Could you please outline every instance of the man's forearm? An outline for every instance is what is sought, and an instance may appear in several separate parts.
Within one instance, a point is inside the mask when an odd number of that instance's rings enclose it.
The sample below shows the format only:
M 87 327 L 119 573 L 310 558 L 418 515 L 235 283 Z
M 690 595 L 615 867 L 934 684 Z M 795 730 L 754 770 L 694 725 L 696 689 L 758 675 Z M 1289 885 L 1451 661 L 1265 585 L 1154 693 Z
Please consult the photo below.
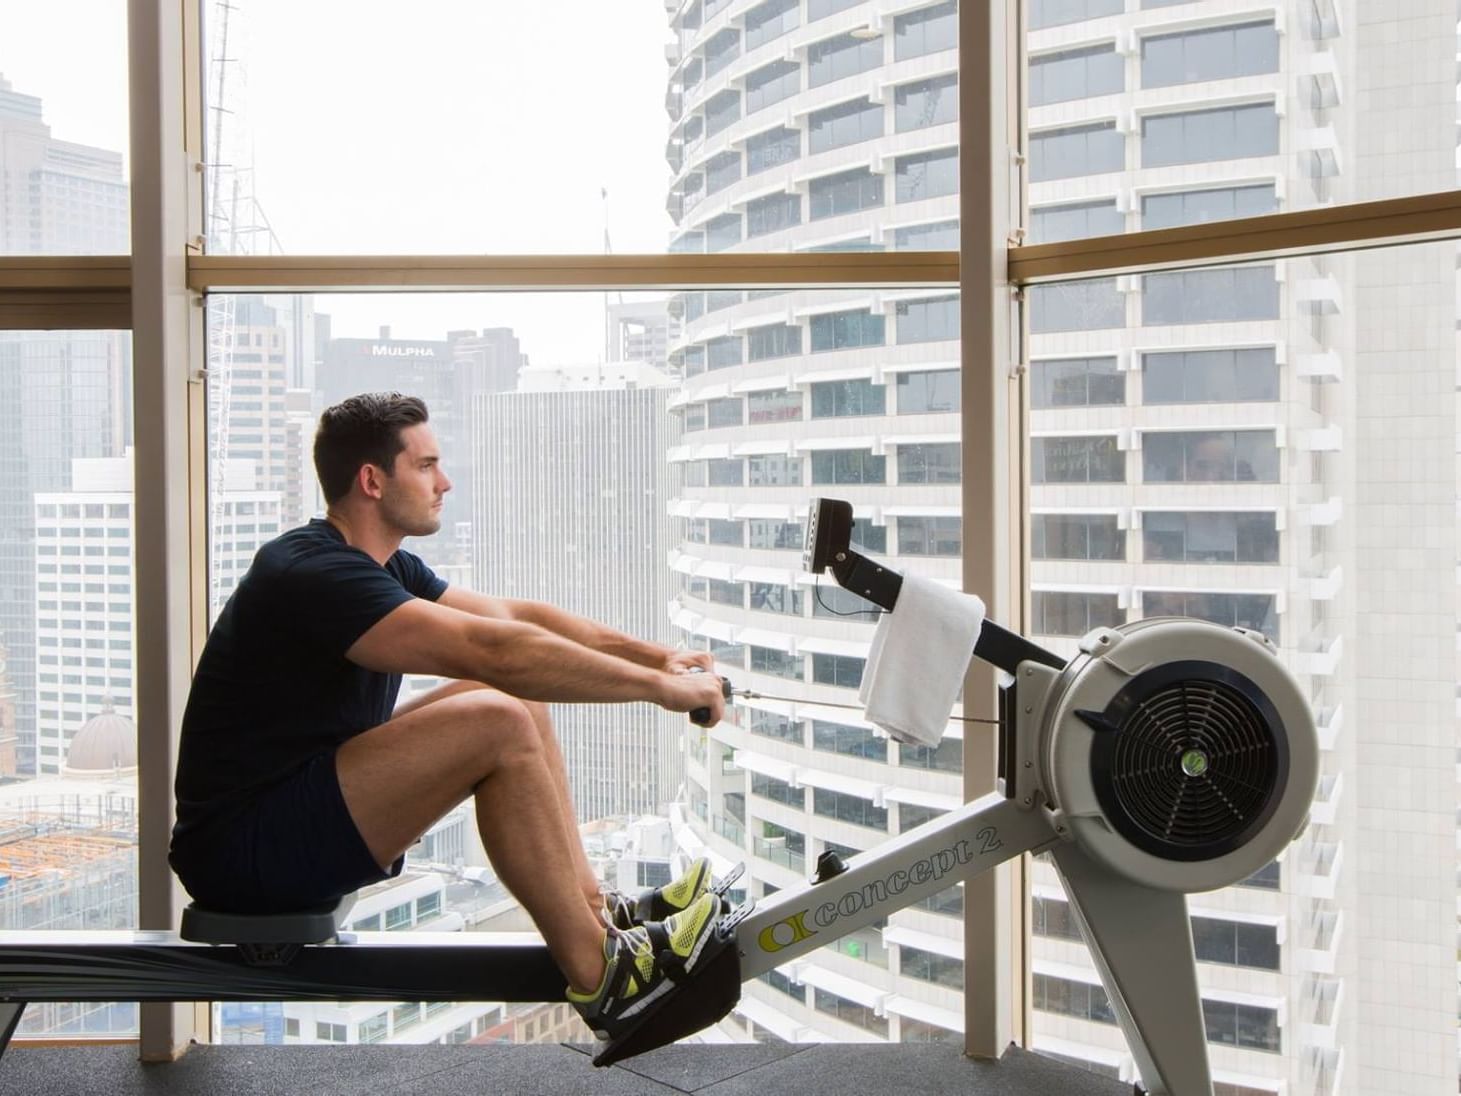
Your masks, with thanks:
M 508 602 L 513 619 L 536 625 L 599 652 L 647 667 L 661 668 L 674 651 L 659 644 L 638 639 L 589 619 L 572 614 L 546 603 L 533 601 L 513 600 Z

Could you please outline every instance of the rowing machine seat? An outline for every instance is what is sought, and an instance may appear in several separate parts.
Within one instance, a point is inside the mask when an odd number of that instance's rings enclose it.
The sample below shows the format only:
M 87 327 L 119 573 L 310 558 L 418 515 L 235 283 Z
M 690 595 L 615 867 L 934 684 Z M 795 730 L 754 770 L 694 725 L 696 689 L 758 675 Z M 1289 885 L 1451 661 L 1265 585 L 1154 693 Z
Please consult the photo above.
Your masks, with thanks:
M 334 903 L 276 914 L 258 915 L 232 913 L 202 908 L 195 903 L 189 904 L 183 912 L 179 935 L 185 940 L 201 943 L 245 945 L 296 945 L 325 943 L 336 939 L 356 896 L 350 893 Z

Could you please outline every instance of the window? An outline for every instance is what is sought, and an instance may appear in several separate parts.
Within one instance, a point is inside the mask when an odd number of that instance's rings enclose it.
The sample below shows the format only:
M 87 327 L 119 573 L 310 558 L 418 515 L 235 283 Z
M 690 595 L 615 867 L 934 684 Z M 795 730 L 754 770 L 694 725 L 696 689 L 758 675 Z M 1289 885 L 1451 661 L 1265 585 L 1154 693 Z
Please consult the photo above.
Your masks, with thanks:
M 1276 971 L 1280 969 L 1280 950 L 1275 926 L 1199 916 L 1192 916 L 1191 921 L 1196 958 L 1201 961 L 1230 965 L 1251 967 Z
M 732 426 L 739 426 L 743 424 L 744 410 L 744 401 L 739 398 L 727 398 L 709 401 L 706 405 L 707 421 L 709 427 Z
M 1146 168 L 1187 163 L 1223 161 L 1278 153 L 1278 121 L 1274 103 L 1267 103 L 1147 116 L 1142 119 L 1142 163 Z
M 749 485 L 754 486 L 803 486 L 802 458 L 779 455 L 765 455 L 748 458 L 749 472 Z
M 707 473 L 707 486 L 740 486 L 744 484 L 745 475 L 744 468 L 745 462 L 741 459 L 731 459 L 709 460 L 705 462 Z
M 746 145 L 747 175 L 754 174 L 796 160 L 800 155 L 800 132 L 782 127 L 748 138 Z
M 886 483 L 886 457 L 873 455 L 869 450 L 849 449 L 845 450 L 829 450 L 814 452 L 811 461 L 813 485 L 831 484 Z
M 1118 370 L 1116 357 L 1095 357 L 1036 361 L 1031 363 L 1031 409 L 1089 406 L 1118 406 L 1125 403 L 1124 376 Z
M 953 370 L 898 373 L 896 382 L 897 414 L 915 414 L 958 411 L 960 407 L 960 382 L 959 373 Z
M 907 803 L 899 803 L 897 807 L 899 822 L 899 833 L 906 833 L 918 826 L 942 816 L 946 812 L 940 809 Z
M 803 546 L 804 535 L 803 528 L 799 523 L 780 522 L 764 520 L 749 520 L 748 525 L 749 547 L 769 549 L 791 549 L 800 550 Z
M 710 313 L 742 303 L 743 295 L 740 290 L 713 290 L 706 293 L 705 298 L 705 312 Z
M 1029 321 L 1032 334 L 1117 328 L 1126 326 L 1126 307 L 1123 295 L 1118 291 L 1115 278 L 1097 279 L 1038 285 L 1031 288 L 1029 296 Z
M 957 250 L 959 246 L 959 222 L 954 220 L 895 228 L 894 233 L 894 250 Z
M 1273 401 L 1279 400 L 1279 374 L 1274 347 L 1261 348 L 1147 353 L 1142 356 L 1143 404 Z
M 759 773 L 751 772 L 751 794 L 800 809 L 804 806 L 804 796 L 802 790 L 794 787 L 790 784 L 775 778 Z
M 886 832 L 887 828 L 887 814 L 886 810 L 861 797 L 820 788 L 813 788 L 813 812 L 818 815 Z
M 851 213 L 882 205 L 884 201 L 884 180 L 882 175 L 874 174 L 866 167 L 811 180 L 809 188 L 810 221 Z
M 874 1009 L 820 988 L 814 988 L 814 1008 L 843 1022 L 857 1026 L 885 1039 L 889 1036 L 889 1022 L 886 1016 L 879 1016 Z
M 957 75 L 952 74 L 900 86 L 895 89 L 895 132 L 906 132 L 956 121 L 958 116 L 958 104 Z
M 740 214 L 727 214 L 716 217 L 706 224 L 706 237 L 707 251 L 716 252 L 741 242 L 742 236 L 742 220 Z
M 848 417 L 886 414 L 886 387 L 867 380 L 849 380 L 815 383 L 811 385 L 811 415 L 812 419 L 832 417 Z
M 1119 608 L 1117 595 L 1068 591 L 1038 591 L 1032 591 L 1032 630 L 1039 635 L 1080 637 L 1097 627 L 1116 627 L 1125 622 L 1125 612 Z
M 809 151 L 813 154 L 883 136 L 883 111 L 882 104 L 873 104 L 864 97 L 811 113 L 809 121 Z
M 718 154 L 705 163 L 706 194 L 713 194 L 738 181 L 741 177 L 741 155 L 737 152 L 732 151 Z
M 742 339 L 738 336 L 724 336 L 710 339 L 706 344 L 707 368 L 711 370 L 739 365 L 742 361 Z
M 801 221 L 801 197 L 796 194 L 776 194 L 753 200 L 746 205 L 746 234 L 748 238 L 764 235 L 798 225 Z
M 897 301 L 895 307 L 897 319 L 896 336 L 898 344 L 908 344 L 959 338 L 960 331 L 960 312 L 958 295 L 953 295 L 921 300 Z
M 1116 130 L 1114 122 L 1099 122 L 1036 132 L 1029 136 L 1029 179 L 1033 183 L 1059 179 L 1121 171 L 1125 170 L 1125 136 Z
M 783 585 L 753 582 L 748 585 L 749 599 L 749 609 L 754 610 L 798 616 L 803 615 L 803 595 L 801 590 Z
M 959 557 L 962 551 L 962 525 L 959 517 L 947 516 L 901 516 L 896 519 L 898 536 L 897 545 L 899 555 L 912 555 L 950 557 Z
M 704 52 L 704 71 L 707 78 L 722 70 L 740 55 L 740 32 L 731 28 L 725 28 L 713 36 L 706 42 Z
M 1125 0 L 1030 0 L 1028 17 L 1030 29 L 1042 29 L 1047 27 L 1089 20 L 1124 12 Z
M 1125 483 L 1125 455 L 1117 447 L 1115 436 L 1097 435 L 1093 436 L 1041 437 L 1031 438 L 1031 482 L 1035 484 L 1058 483 Z
M 854 6 L 864 0 L 808 0 L 808 21 L 815 21 Z
M 1265 1007 L 1204 999 L 1202 1003 L 1207 1038 L 1210 1043 L 1224 1044 L 1278 1053 L 1281 1049 L 1276 1010 Z
M 1279 292 L 1273 266 L 1246 266 L 1216 270 L 1195 270 L 1145 275 L 1142 280 L 1143 323 L 1150 326 L 1277 319 L 1279 315 Z
M 1142 514 L 1142 537 L 1144 558 L 1149 561 L 1248 563 L 1279 563 L 1279 541 L 1276 515 L 1272 512 L 1167 512 L 1151 511 Z
M 1036 208 L 1030 211 L 1030 243 L 1045 243 L 1107 235 L 1119 234 L 1125 230 L 1125 216 L 1117 208 L 1115 199 Z
M 1054 103 L 1118 93 L 1124 90 L 1124 58 L 1116 52 L 1114 43 L 1031 57 L 1029 65 L 1029 106 L 1037 107 Z
M 794 61 L 775 61 L 748 74 L 745 81 L 745 111 L 748 116 L 800 92 L 800 66 Z
M 897 17 L 894 22 L 895 60 L 902 60 L 957 47 L 957 3 L 953 0 Z
M 957 148 L 898 157 L 895 162 L 895 201 L 899 203 L 915 201 L 958 193 L 958 155 Z
M 751 392 L 748 397 L 748 423 L 753 424 L 762 423 L 799 421 L 802 417 L 802 397 L 800 392 L 792 392 L 781 390 Z
M 884 49 L 882 38 L 859 38 L 849 33 L 811 44 L 808 48 L 808 87 L 816 87 L 865 72 L 882 64 Z
M 1242 431 L 1156 431 L 1143 433 L 1142 440 L 1144 481 L 1149 482 L 1277 482 L 1279 466 L 1275 432 L 1271 430 L 1246 430 Z
M 1279 639 L 1276 599 L 1272 594 L 1237 594 L 1220 592 L 1148 591 L 1142 593 L 1142 611 L 1144 617 L 1176 616 L 1205 620 L 1225 626 L 1237 626 L 1261 632 L 1276 643 Z
M 878 737 L 871 729 L 814 720 L 812 724 L 812 745 L 814 750 L 851 756 L 881 763 L 887 761 L 887 739 Z
M 839 586 L 820 583 L 813 588 L 813 616 L 819 618 L 835 618 L 863 614 L 863 620 L 873 621 L 882 611 L 880 607 L 856 594 Z
M 1033 976 L 1032 991 L 1033 1007 L 1038 1010 L 1094 1022 L 1114 1025 L 1117 1021 L 1104 989 L 1099 985 L 1061 978 L 1036 972 Z
M 945 737 L 935 746 L 902 743 L 898 745 L 899 765 L 904 768 L 960 773 L 963 769 L 963 741 L 957 738 Z
M 802 352 L 802 328 L 798 325 L 774 324 L 750 329 L 747 333 L 747 359 L 752 362 L 796 355 Z M 753 409 L 751 421 L 779 421 L 774 419 L 759 419 L 754 418 L 756 398 L 768 395 L 786 396 L 786 393 L 752 393 Z
M 1142 225 L 1144 229 L 1152 229 L 1254 216 L 1274 212 L 1278 209 L 1275 185 L 1271 184 L 1209 189 L 1145 195 L 1142 199 Z
M 1032 899 L 1032 931 L 1033 935 L 1080 941 L 1084 939 L 1071 913 L 1068 902 L 1058 899 L 1034 895 Z
M 803 658 L 779 650 L 749 644 L 750 656 L 750 669 L 755 672 L 792 680 L 803 680 L 804 676 Z
M 964 965 L 962 960 L 941 955 L 905 944 L 900 947 L 900 972 L 909 977 L 962 990 L 964 982 Z
M 1200 29 L 1143 38 L 1141 44 L 1142 87 L 1149 88 L 1278 72 L 1279 42 L 1274 22 L 1269 20 L 1232 26 Z
M 961 482 L 961 447 L 958 442 L 930 444 L 896 445 L 898 482 L 904 484 L 941 483 L 952 484 Z
M 1120 561 L 1125 559 L 1125 532 L 1118 528 L 1117 515 L 1087 514 L 1032 514 L 1032 559 L 1097 560 Z
M 705 108 L 705 136 L 709 137 L 721 132 L 740 118 L 740 94 L 734 90 L 721 91 L 707 101 Z
M 745 48 L 748 52 L 761 45 L 785 34 L 799 25 L 799 14 L 800 0 L 768 0 L 746 12 L 744 19 L 745 39 Z
M 755 709 L 748 709 L 745 714 L 746 726 L 750 733 L 779 740 L 792 742 L 801 746 L 804 738 L 802 724 L 779 714 Z M 737 817 L 744 821 L 744 807 Z
M 851 689 L 857 689 L 860 685 L 866 661 L 857 657 L 817 653 L 813 654 L 813 682 Z
M 843 312 L 825 313 L 812 316 L 810 322 L 810 339 L 812 352 L 847 349 L 884 345 L 884 317 L 869 310 L 851 310 Z

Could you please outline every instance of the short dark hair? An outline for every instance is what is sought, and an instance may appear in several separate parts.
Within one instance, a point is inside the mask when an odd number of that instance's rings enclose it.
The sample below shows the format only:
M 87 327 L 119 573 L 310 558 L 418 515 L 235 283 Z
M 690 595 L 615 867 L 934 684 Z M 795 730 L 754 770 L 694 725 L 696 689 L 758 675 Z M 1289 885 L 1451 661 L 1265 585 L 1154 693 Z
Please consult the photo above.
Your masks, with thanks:
M 361 466 L 369 463 L 381 467 L 387 475 L 393 474 L 395 457 L 406 448 L 401 436 L 402 429 L 428 421 L 428 410 L 421 399 L 396 392 L 377 392 L 352 396 L 328 408 L 322 413 L 314 439 L 313 458 L 326 503 L 331 505 L 347 494 Z

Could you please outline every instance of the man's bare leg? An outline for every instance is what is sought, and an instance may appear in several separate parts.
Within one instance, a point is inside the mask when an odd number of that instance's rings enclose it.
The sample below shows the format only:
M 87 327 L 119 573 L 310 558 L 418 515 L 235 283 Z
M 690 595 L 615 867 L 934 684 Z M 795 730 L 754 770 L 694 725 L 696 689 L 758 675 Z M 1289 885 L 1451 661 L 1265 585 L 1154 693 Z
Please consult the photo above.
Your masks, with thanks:
M 597 917 L 603 906 L 600 883 L 588 860 L 578 828 L 566 771 L 566 764 L 551 721 L 551 716 L 547 705 L 538 702 L 520 701 L 528 710 L 541 737 L 551 773 L 556 784 L 570 846 L 574 853 L 576 874 L 586 900 Z M 488 685 L 473 681 L 450 681 L 397 706 L 396 717 L 418 710 L 441 699 L 475 689 L 489 689 Z
M 605 966 L 603 925 L 584 901 L 578 858 L 584 855 L 576 831 L 569 838 L 559 791 L 537 723 L 522 702 L 494 690 L 463 688 L 350 739 L 336 751 L 336 768 L 345 802 L 370 852 L 383 868 L 396 859 L 433 823 L 469 794 L 475 795 L 479 831 L 498 876 L 529 912 L 573 989 L 592 991 L 600 982 Z

